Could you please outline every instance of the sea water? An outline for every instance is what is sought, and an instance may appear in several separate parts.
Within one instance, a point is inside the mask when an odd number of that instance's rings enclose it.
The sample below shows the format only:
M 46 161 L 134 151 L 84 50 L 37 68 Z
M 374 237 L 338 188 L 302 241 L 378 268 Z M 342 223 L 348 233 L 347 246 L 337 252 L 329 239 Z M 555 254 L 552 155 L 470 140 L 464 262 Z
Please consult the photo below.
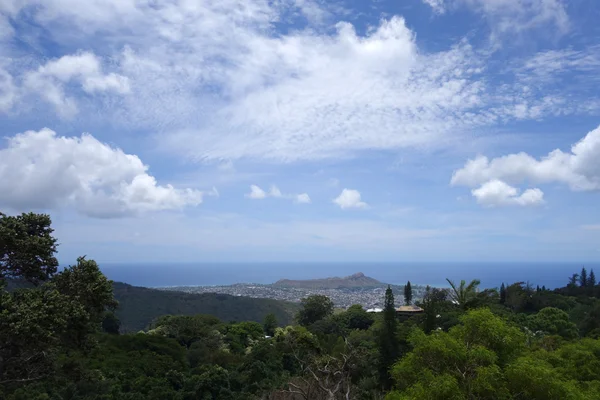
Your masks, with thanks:
M 236 283 L 250 283 L 269 284 L 281 279 L 313 279 L 337 276 L 341 277 L 361 272 L 384 283 L 403 284 L 410 280 L 413 285 L 428 285 L 447 288 L 446 277 L 455 281 L 477 279 L 481 279 L 481 288 L 498 287 L 503 283 L 508 284 L 521 281 L 549 288 L 565 286 L 572 274 L 580 272 L 584 265 L 588 271 L 595 269 L 595 274 L 600 274 L 600 262 L 476 262 L 401 262 L 395 263 L 367 262 L 345 263 L 327 262 L 272 262 L 254 263 L 112 263 L 100 264 L 103 273 L 113 280 L 138 286 L 155 287 L 194 285 L 210 286 L 215 285 L 228 285 Z

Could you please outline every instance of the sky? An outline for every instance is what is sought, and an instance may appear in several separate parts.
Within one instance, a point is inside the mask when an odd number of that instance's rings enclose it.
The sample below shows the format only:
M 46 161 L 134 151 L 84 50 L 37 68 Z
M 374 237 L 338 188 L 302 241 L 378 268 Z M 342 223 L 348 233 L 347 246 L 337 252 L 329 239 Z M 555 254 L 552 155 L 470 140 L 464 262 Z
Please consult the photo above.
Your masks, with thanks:
M 0 9 L 0 210 L 10 215 L 28 211 L 48 213 L 52 218 L 61 262 L 72 262 L 81 254 L 102 262 L 378 261 L 600 261 L 600 7 L 595 0 L 107 0 L 3 0 Z

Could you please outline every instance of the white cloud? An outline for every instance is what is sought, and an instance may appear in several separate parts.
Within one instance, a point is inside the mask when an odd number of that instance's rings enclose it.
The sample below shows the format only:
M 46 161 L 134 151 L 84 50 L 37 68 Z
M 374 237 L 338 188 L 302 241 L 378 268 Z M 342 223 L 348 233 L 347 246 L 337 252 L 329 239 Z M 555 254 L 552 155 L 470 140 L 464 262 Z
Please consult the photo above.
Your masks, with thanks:
M 13 106 L 16 103 L 18 94 L 17 89 L 12 76 L 0 66 L 0 112 L 8 112 Z
M 429 5 L 435 13 L 440 14 L 444 14 L 445 10 L 444 4 L 445 0 L 422 0 L 425 4 Z
M 454 172 L 450 184 L 473 187 L 495 179 L 501 180 L 509 184 L 534 183 L 547 183 L 556 182 L 566 184 L 574 191 L 600 190 L 600 126 L 572 146 L 570 152 L 564 152 L 558 149 L 554 150 L 544 157 L 537 159 L 526 153 L 511 154 L 490 160 L 484 156 L 479 156 L 467 162 L 464 167 Z
M 296 202 L 302 204 L 310 204 L 311 202 L 311 200 L 308 194 L 307 193 L 304 193 L 296 195 Z
M 28 131 L 9 138 L 7 148 L 0 150 L 0 205 L 17 210 L 38 209 L 55 209 L 67 204 L 73 204 L 83 214 L 98 217 L 117 217 L 151 211 L 174 209 L 197 205 L 202 202 L 202 192 L 190 189 L 176 189 L 170 185 L 158 185 L 155 178 L 147 173 L 148 169 L 136 155 L 126 154 L 121 150 L 100 142 L 89 134 L 83 134 L 80 138 L 59 136 L 52 130 L 45 128 L 38 132 Z
M 341 21 L 324 29 L 313 29 L 315 20 L 334 21 L 327 2 L 307 0 L 232 0 L 196 2 L 183 0 L 91 0 L 83 3 L 73 0 L 14 0 L 2 10 L 13 19 L 28 17 L 52 33 L 52 39 L 62 48 L 84 48 L 90 51 L 60 58 L 31 69 L 32 60 L 14 61 L 8 69 L 17 83 L 32 75 L 31 89 L 66 117 L 80 111 L 82 121 L 87 115 L 117 128 L 154 132 L 158 148 L 203 161 L 254 159 L 288 162 L 353 156 L 362 150 L 437 147 L 455 143 L 475 129 L 514 119 L 538 119 L 547 115 L 582 112 L 578 109 L 565 111 L 565 100 L 553 95 L 541 100 L 522 93 L 520 84 L 500 85 L 484 76 L 488 53 L 475 51 L 465 40 L 434 54 L 418 47 L 414 35 L 400 16 L 382 20 L 364 34 L 358 34 L 350 23 Z M 483 13 L 501 14 L 506 10 L 517 13 L 515 21 L 536 26 L 560 11 L 555 0 L 544 0 L 537 9 L 536 1 L 489 0 L 459 0 Z M 28 107 L 15 107 L 15 99 L 4 101 L 16 112 L 36 112 L 48 104 L 27 103 Z M 299 28 L 279 33 L 278 24 L 296 22 L 301 14 Z M 106 93 L 127 93 L 114 101 L 105 100 Z M 427 0 L 440 8 L 455 2 Z M 501 18 L 497 21 L 513 21 L 513 16 Z M 0 108 L 4 104 L 0 88 Z
M 331 201 L 336 204 L 342 209 L 357 208 L 367 208 L 368 204 L 362 201 L 360 192 L 356 190 L 344 188 L 338 197 L 337 197 Z
M 123 95 L 130 91 L 129 81 L 127 77 L 115 73 L 103 74 L 99 58 L 92 53 L 85 52 L 74 55 L 67 55 L 55 60 L 49 61 L 35 70 L 27 72 L 24 76 L 24 81 L 22 89 L 24 95 L 29 94 L 39 96 L 54 106 L 59 114 L 65 117 L 72 117 L 77 111 L 77 106 L 74 97 L 66 95 L 66 90 L 70 82 L 77 82 L 85 93 L 92 94 L 98 92 L 112 92 Z
M 583 50 L 565 49 L 544 51 L 535 54 L 520 67 L 519 71 L 523 80 L 540 79 L 551 82 L 555 84 L 557 75 L 577 71 L 578 75 L 584 73 L 589 73 L 597 78 L 597 73 L 600 69 L 600 46 L 596 45 Z M 586 80 L 591 77 L 586 74 Z
M 562 0 L 421 0 L 432 8 L 434 12 L 441 14 L 448 10 L 463 7 L 467 7 L 486 18 L 492 31 L 492 40 L 498 40 L 501 35 L 519 33 L 544 26 L 553 27 L 555 32 L 565 33 L 569 28 L 569 18 Z
M 499 180 L 495 179 L 485 183 L 479 188 L 472 190 L 472 194 L 477 200 L 477 202 L 483 205 L 492 207 L 497 206 L 515 205 L 522 206 L 534 206 L 543 204 L 543 193 L 539 188 L 528 189 L 519 195 L 519 193 L 517 189 Z
M 600 231 L 600 224 L 596 224 L 598 225 L 582 225 L 581 228 L 585 230 Z
M 246 194 L 245 197 L 252 199 L 263 199 L 267 197 L 267 193 L 257 185 L 251 185 L 250 188 L 251 189 L 250 193 Z
M 282 193 L 281 192 L 277 186 L 273 185 L 270 190 L 269 195 L 272 197 L 282 197 Z
M 304 193 L 296 195 L 290 194 L 283 194 L 277 186 L 272 185 L 269 192 L 264 191 L 263 189 L 256 185 L 251 185 L 250 188 L 251 189 L 250 193 L 245 194 L 245 197 L 252 199 L 259 200 L 264 199 L 268 197 L 288 199 L 292 199 L 297 203 L 303 204 L 307 204 L 311 202 L 311 200 L 308 194 Z

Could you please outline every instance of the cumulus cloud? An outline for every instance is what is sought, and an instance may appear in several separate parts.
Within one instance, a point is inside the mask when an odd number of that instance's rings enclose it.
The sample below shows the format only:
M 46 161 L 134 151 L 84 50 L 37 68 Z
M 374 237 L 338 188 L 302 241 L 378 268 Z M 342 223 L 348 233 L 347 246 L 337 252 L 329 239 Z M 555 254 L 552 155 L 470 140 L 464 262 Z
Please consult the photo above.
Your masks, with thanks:
M 267 193 L 257 185 L 251 185 L 250 188 L 250 193 L 246 194 L 245 197 L 252 199 L 263 199 L 267 197 Z
M 311 200 L 308 194 L 307 193 L 304 193 L 296 195 L 296 197 L 295 201 L 298 203 L 304 204 L 308 204 L 311 203 Z
M 570 152 L 564 152 L 558 148 L 544 157 L 537 159 L 526 153 L 511 154 L 489 160 L 486 156 L 479 156 L 468 161 L 464 167 L 454 172 L 450 184 L 473 187 L 495 179 L 501 180 L 510 184 L 520 184 L 528 182 L 537 183 L 550 183 L 555 182 L 568 185 L 572 190 L 579 191 L 600 190 L 600 127 L 598 127 L 572 146 Z
M 268 197 L 288 199 L 292 199 L 297 203 L 303 204 L 307 204 L 311 202 L 309 195 L 305 193 L 295 195 L 293 194 L 283 194 L 277 186 L 272 185 L 268 193 L 257 185 L 250 185 L 250 192 L 244 195 L 245 197 L 256 200 L 264 199 Z
M 534 206 L 543 204 L 543 193 L 539 188 L 528 189 L 519 195 L 519 191 L 515 188 L 499 180 L 495 179 L 485 183 L 476 189 L 472 190 L 472 195 L 476 198 L 478 203 L 490 207 L 511 205 L 526 206 Z
M 80 137 L 69 137 L 59 136 L 52 130 L 45 128 L 39 131 L 28 131 L 8 138 L 8 146 L 0 151 L 0 205 L 17 210 L 59 208 L 64 205 L 72 204 L 83 214 L 96 217 L 116 217 L 136 214 L 149 211 L 179 209 L 188 206 L 196 206 L 202 202 L 202 192 L 190 189 L 177 189 L 170 185 L 158 185 L 156 179 L 147 173 L 148 169 L 136 155 L 126 154 L 122 150 L 102 143 L 89 134 L 84 134 Z
M 358 190 L 348 189 L 344 188 L 338 197 L 332 200 L 332 202 L 338 205 L 342 209 L 359 208 L 367 208 L 369 205 L 361 200 L 361 194 Z

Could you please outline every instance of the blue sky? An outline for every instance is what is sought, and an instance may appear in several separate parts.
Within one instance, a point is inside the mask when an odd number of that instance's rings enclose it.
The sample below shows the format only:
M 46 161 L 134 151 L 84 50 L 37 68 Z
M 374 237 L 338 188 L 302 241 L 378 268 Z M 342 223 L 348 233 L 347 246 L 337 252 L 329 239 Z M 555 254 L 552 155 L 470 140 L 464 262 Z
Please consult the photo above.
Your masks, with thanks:
M 600 24 L 600 8 L 594 0 L 401 0 L 390 1 L 248 0 L 195 1 L 189 0 L 11 0 L 0 3 L 0 209 L 9 213 L 32 211 L 51 213 L 60 243 L 60 261 L 70 262 L 83 253 L 101 262 L 188 261 L 600 261 Z

